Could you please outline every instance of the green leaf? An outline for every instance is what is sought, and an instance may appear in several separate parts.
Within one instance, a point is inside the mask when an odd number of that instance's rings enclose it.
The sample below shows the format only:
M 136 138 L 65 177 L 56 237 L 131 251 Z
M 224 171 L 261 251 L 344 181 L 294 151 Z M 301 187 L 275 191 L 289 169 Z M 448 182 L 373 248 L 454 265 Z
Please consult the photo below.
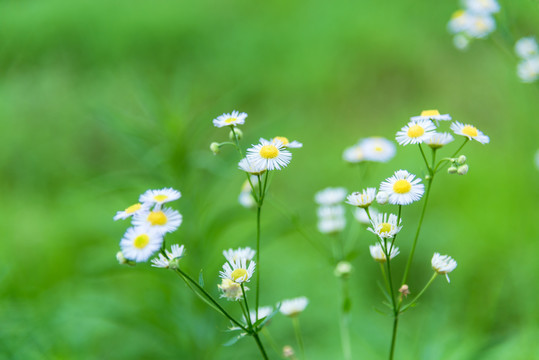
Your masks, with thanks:
M 390 312 L 386 312 L 375 307 L 372 308 L 378 313 L 386 316 L 390 316 L 391 314 Z
M 239 335 L 232 338 L 228 341 L 223 344 L 223 346 L 232 346 L 247 334 L 243 333 Z

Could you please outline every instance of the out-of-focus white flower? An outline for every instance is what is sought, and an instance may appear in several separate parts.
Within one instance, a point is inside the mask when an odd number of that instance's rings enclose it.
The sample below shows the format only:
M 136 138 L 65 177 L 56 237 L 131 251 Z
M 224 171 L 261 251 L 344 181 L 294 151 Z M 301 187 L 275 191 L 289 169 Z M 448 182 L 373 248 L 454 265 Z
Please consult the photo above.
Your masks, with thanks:
M 458 34 L 453 37 L 453 43 L 456 48 L 460 50 L 465 50 L 469 47 L 470 41 L 470 40 L 466 35 L 462 34 Z
M 264 168 L 268 170 L 280 170 L 288 165 L 291 161 L 292 155 L 279 140 L 271 141 L 261 138 L 260 143 L 247 150 L 247 158 L 252 165 L 257 168 Z
M 389 198 L 389 195 L 385 192 L 380 190 L 376 196 L 376 200 L 378 204 L 383 205 L 387 203 Z
M 493 32 L 496 28 L 496 23 L 494 19 L 491 15 L 485 14 L 472 14 L 468 26 L 464 31 L 468 36 L 475 38 L 483 38 Z
M 500 11 L 500 6 L 496 0 L 465 0 L 464 3 L 466 8 L 471 12 L 478 14 L 489 14 L 496 13 Z
M 517 66 L 517 74 L 521 81 L 526 83 L 530 83 L 536 81 L 539 77 L 539 56 L 535 56 L 527 59 L 522 60 Z
M 450 125 L 451 130 L 453 130 L 455 134 L 459 135 L 464 136 L 471 140 L 475 140 L 483 144 L 487 144 L 490 140 L 488 136 L 485 135 L 479 130 L 475 127 L 469 124 L 463 124 L 459 122 L 455 122 Z
M 280 312 L 285 315 L 290 317 L 294 317 L 300 314 L 305 309 L 309 302 L 309 300 L 305 297 L 300 297 L 296 298 L 287 300 L 283 300 L 280 307 Z
M 135 204 L 130 206 L 124 210 L 122 211 L 118 211 L 116 215 L 112 218 L 116 221 L 117 220 L 122 219 L 122 220 L 132 216 L 136 213 L 138 212 L 147 210 L 150 207 L 145 204 L 137 203 Z
M 226 126 L 235 126 L 244 124 L 245 120 L 245 119 L 248 115 L 244 112 L 240 113 L 239 112 L 234 110 L 232 113 L 225 113 L 219 116 L 215 119 L 213 121 L 214 126 L 218 127 L 219 128 Z
M 358 163 L 365 160 L 365 156 L 364 151 L 360 145 L 358 144 L 357 144 L 350 147 L 346 148 L 344 152 L 343 153 L 343 159 L 348 162 L 351 163 Z
M 386 192 L 389 196 L 389 203 L 399 205 L 407 205 L 413 202 L 420 200 L 424 192 L 424 185 L 420 184 L 421 180 L 420 178 L 415 178 L 415 175 L 411 174 L 405 170 L 399 170 L 392 176 L 384 181 L 380 186 L 380 191 Z
M 344 216 L 344 207 L 340 205 L 335 206 L 323 206 L 319 207 L 318 212 L 319 221 L 318 222 L 318 230 L 322 233 L 329 234 L 336 233 L 341 231 L 345 228 L 346 224 L 346 220 Z
M 469 26 L 472 17 L 467 11 L 460 9 L 453 13 L 450 20 L 448 24 L 448 30 L 453 34 L 458 34 L 465 31 Z
M 181 193 L 173 188 L 165 188 L 158 190 L 148 190 L 140 196 L 139 201 L 145 205 L 149 205 L 150 206 L 155 204 L 159 209 L 162 204 L 176 200 L 181 197 Z
M 239 169 L 248 173 L 252 175 L 259 175 L 265 172 L 266 168 L 262 167 L 260 162 L 252 162 L 247 159 L 248 158 L 244 158 L 239 162 L 238 167 Z
M 523 59 L 527 59 L 531 57 L 535 56 L 539 54 L 539 48 L 534 36 L 524 37 L 518 40 L 515 45 L 515 51 L 517 55 Z
M 347 261 L 340 261 L 334 270 L 334 275 L 338 277 L 347 277 L 351 273 L 353 268 L 351 263 Z
M 371 223 L 366 211 L 364 208 L 357 208 L 353 213 L 354 216 L 357 221 L 362 224 L 366 225 L 370 225 Z M 379 214 L 379 211 L 375 209 L 371 206 L 370 208 L 369 206 L 369 213 L 373 219 L 375 217 Z
M 378 243 L 377 244 L 370 246 L 369 247 L 370 253 L 373 259 L 378 262 L 383 263 L 387 262 L 387 258 L 383 250 L 381 245 Z M 389 253 L 389 258 L 392 259 L 400 253 L 398 247 L 394 246 L 390 249 L 387 249 Z M 386 246 L 391 247 L 391 244 L 386 244 Z
M 395 155 L 396 151 L 396 147 L 393 142 L 382 137 L 369 137 L 361 140 L 358 146 L 363 152 L 364 160 L 376 162 L 386 162 L 392 159 Z
M 324 205 L 328 206 L 338 204 L 343 202 L 347 194 L 347 190 L 341 187 L 333 188 L 329 187 L 320 191 L 315 194 L 315 202 L 320 205 Z
M 272 306 L 262 306 L 258 308 L 258 320 L 256 317 L 256 311 L 252 310 L 250 312 L 250 319 L 252 324 L 254 324 L 260 319 L 262 319 L 270 315 L 273 311 L 274 310 Z
M 428 138 L 434 132 L 436 128 L 434 124 L 431 120 L 421 119 L 423 120 L 411 121 L 399 131 L 398 131 L 396 135 L 396 139 L 399 144 L 404 146 L 410 144 L 419 144 Z
M 445 274 L 448 282 L 450 282 L 449 278 L 448 273 L 452 272 L 457 266 L 457 262 L 448 255 L 443 255 L 443 256 L 438 253 L 434 253 L 431 263 L 434 270 L 439 274 Z
M 382 239 L 393 238 L 403 227 L 399 225 L 402 223 L 402 218 L 398 225 L 397 223 L 398 218 L 396 215 L 384 213 L 385 214 L 379 214 L 375 217 L 370 216 L 372 219 L 371 223 L 373 228 L 366 229 L 377 235 Z
M 363 208 L 369 207 L 375 199 L 376 193 L 376 188 L 368 188 L 360 192 L 355 192 L 349 195 L 348 195 L 346 203 L 355 206 Z

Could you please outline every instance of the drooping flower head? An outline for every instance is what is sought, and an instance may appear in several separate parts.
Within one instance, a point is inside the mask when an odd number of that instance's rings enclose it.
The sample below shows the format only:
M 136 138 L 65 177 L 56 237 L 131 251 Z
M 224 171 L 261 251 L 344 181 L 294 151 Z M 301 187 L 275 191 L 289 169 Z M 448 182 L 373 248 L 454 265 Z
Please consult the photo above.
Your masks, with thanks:
M 416 121 L 411 121 L 399 131 L 396 135 L 396 139 L 399 144 L 405 146 L 409 144 L 419 144 L 429 138 L 431 134 L 435 131 L 436 127 L 432 121 L 427 119 L 421 119 Z
M 248 115 L 244 112 L 240 113 L 239 112 L 234 110 L 232 113 L 225 113 L 219 116 L 215 119 L 213 121 L 214 126 L 218 127 L 219 128 L 227 126 L 232 126 L 243 125 L 245 121 L 245 119 Z
M 138 226 L 148 227 L 153 229 L 162 234 L 163 234 L 175 231 L 181 224 L 183 219 L 181 214 L 176 210 L 169 208 L 164 208 L 162 209 L 156 209 L 149 211 L 137 212 L 133 218 L 133 225 Z
M 434 253 L 431 263 L 433 268 L 438 274 L 442 274 L 446 275 L 447 281 L 450 282 L 448 274 L 452 271 L 457 267 L 457 262 L 448 255 L 441 255 L 438 253 Z
M 396 215 L 384 213 L 373 217 L 371 216 L 372 219 L 371 224 L 373 226 L 366 229 L 377 235 L 382 239 L 393 238 L 402 228 L 401 224 L 402 222 L 402 218 L 399 222 L 399 224 L 397 224 L 398 217 Z
M 395 172 L 395 174 L 381 183 L 380 190 L 388 194 L 390 204 L 399 205 L 407 205 L 413 202 L 420 200 L 424 192 L 424 185 L 420 184 L 421 180 L 420 177 L 416 179 L 414 175 L 405 170 L 400 170 Z
M 355 192 L 349 195 L 348 195 L 346 203 L 355 206 L 363 208 L 369 207 L 375 199 L 376 195 L 376 188 L 368 188 L 360 192 Z
M 476 127 L 469 124 L 463 124 L 459 122 L 454 122 L 450 127 L 453 132 L 458 135 L 465 136 L 470 140 L 475 140 L 483 144 L 487 144 L 490 140 L 488 136 L 485 135 L 479 130 Z
M 280 170 L 288 165 L 292 157 L 292 155 L 284 146 L 281 141 L 277 140 L 273 142 L 261 138 L 260 143 L 247 150 L 247 158 L 252 165 L 257 168 L 264 168 L 268 170 Z
M 394 143 L 382 137 L 370 137 L 364 139 L 360 141 L 359 145 L 362 150 L 364 154 L 364 159 L 368 161 L 379 162 L 386 162 L 392 159 L 395 155 L 396 151 L 396 147 Z
M 156 252 L 160 249 L 163 241 L 163 235 L 154 229 L 143 227 L 131 227 L 126 232 L 120 242 L 120 247 L 125 258 L 137 262 L 144 262 Z
M 299 315 L 305 309 L 309 302 L 309 300 L 305 297 L 300 297 L 296 298 L 287 300 L 283 300 L 280 307 L 280 312 L 285 315 L 290 317 L 294 317 Z
M 230 301 L 237 301 L 242 300 L 243 296 L 241 285 L 225 277 L 217 286 L 221 292 L 221 298 L 225 298 Z M 245 291 L 249 290 L 249 288 L 244 286 Z
M 387 258 L 383 250 L 382 246 L 378 243 L 377 244 L 369 246 L 370 253 L 373 259 L 378 262 L 383 263 L 387 262 Z M 394 246 L 390 249 L 386 249 L 389 251 L 389 258 L 392 259 L 400 253 L 398 247 Z M 387 244 L 388 247 L 391 247 L 391 244 Z
M 223 266 L 223 271 L 220 271 L 220 277 L 223 279 L 228 279 L 240 284 L 245 282 L 249 282 L 254 272 L 255 268 L 255 262 L 248 260 L 244 258 L 241 258 L 231 262 L 226 262 Z

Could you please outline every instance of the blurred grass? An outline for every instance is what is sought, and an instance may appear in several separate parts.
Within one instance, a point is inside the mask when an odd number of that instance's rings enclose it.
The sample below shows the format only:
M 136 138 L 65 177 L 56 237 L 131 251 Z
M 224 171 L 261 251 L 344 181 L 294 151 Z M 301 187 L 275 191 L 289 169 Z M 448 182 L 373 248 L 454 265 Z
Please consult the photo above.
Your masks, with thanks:
M 403 317 L 397 347 L 400 359 L 537 359 L 537 296 L 538 174 L 532 163 L 537 144 L 538 87 L 518 83 L 515 73 L 516 61 L 498 50 L 492 40 L 475 42 L 466 54 L 454 50 L 444 27 L 457 2 L 437 3 L 393 2 L 386 4 L 361 2 L 277 1 L 271 3 L 168 1 L 147 2 L 133 1 L 5 1 L 0 4 L 0 112 L 1 126 L 0 156 L 3 214 L 0 224 L 5 241 L 0 241 L 0 356 L 7 359 L 182 358 L 202 359 L 256 357 L 256 347 L 247 339 L 229 349 L 221 346 L 231 335 L 223 331 L 227 324 L 190 293 L 172 274 L 138 266 L 134 269 L 117 266 L 114 256 L 126 225 L 112 222 L 115 211 L 131 204 L 144 189 L 173 186 L 185 196 L 175 204 L 184 216 L 184 224 L 169 240 L 184 243 L 189 251 L 183 266 L 194 275 L 203 267 L 208 288 L 215 289 L 223 248 L 253 244 L 254 215 L 236 204 L 241 181 L 232 149 L 215 158 L 208 150 L 209 142 L 226 138 L 226 131 L 213 128 L 211 118 L 234 109 L 248 112 L 244 145 L 256 142 L 258 138 L 282 135 L 304 142 L 305 148 L 295 152 L 291 166 L 275 176 L 272 186 L 272 200 L 283 204 L 308 228 L 315 228 L 314 192 L 324 187 L 341 185 L 353 190 L 377 183 L 400 167 L 418 173 L 421 168 L 415 149 L 401 148 L 392 162 L 374 167 L 367 184 L 357 181 L 357 172 L 341 162 L 341 151 L 361 137 L 378 135 L 390 138 L 410 117 L 425 108 L 438 108 L 461 121 L 475 124 L 492 138 L 488 147 L 473 143 L 466 149 L 471 169 L 467 177 L 438 177 L 409 285 L 414 289 L 428 277 L 428 261 L 435 250 L 453 255 L 460 263 L 449 286 L 439 280 L 422 300 L 421 306 Z M 271 304 L 288 297 L 307 295 L 312 301 L 301 320 L 309 359 L 333 358 L 340 354 L 337 320 L 339 293 L 331 269 L 276 208 L 268 205 L 263 218 L 263 304 Z M 362 232 L 362 252 L 354 262 L 352 334 L 356 358 L 385 358 L 391 322 L 372 310 L 382 300 L 374 281 L 379 275 L 366 250 L 367 238 Z M 516 37 L 536 33 L 539 16 L 536 2 L 502 3 Z M 291 325 L 279 316 L 269 328 L 279 344 L 294 344 Z M 412 226 L 404 229 L 400 251 L 408 252 Z M 406 211 L 407 218 L 417 219 L 417 205 Z M 404 257 L 395 264 L 404 267 Z

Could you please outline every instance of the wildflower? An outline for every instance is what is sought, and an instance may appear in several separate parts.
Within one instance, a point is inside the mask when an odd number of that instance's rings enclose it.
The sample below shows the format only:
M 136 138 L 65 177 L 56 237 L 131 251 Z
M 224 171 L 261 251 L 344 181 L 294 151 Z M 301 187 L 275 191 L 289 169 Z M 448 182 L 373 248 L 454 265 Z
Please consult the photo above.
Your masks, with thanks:
M 468 158 L 464 155 L 462 155 L 458 157 L 456 161 L 458 164 L 463 165 L 466 163 L 467 159 Z
M 229 263 L 232 263 L 241 259 L 244 259 L 249 261 L 253 259 L 256 253 L 257 252 L 249 247 L 241 248 L 241 247 L 237 249 L 230 249 L 223 251 L 223 255 Z
M 315 194 L 315 202 L 321 205 L 334 205 L 343 202 L 347 194 L 347 190 L 341 187 L 333 188 L 329 187 L 320 191 Z
M 463 165 L 458 167 L 457 171 L 458 175 L 463 175 L 467 174 L 468 170 L 469 170 L 469 166 L 466 164 Z
M 380 191 L 386 192 L 389 196 L 389 204 L 407 205 L 415 201 L 419 201 L 424 192 L 424 185 L 418 183 L 422 182 L 420 178 L 414 179 L 415 175 L 411 174 L 405 170 L 399 170 L 391 177 L 386 179 L 380 186 Z
M 525 83 L 529 83 L 533 82 L 537 80 L 539 76 L 539 56 L 535 56 L 524 60 L 520 62 L 517 66 L 517 74 L 521 81 Z
M 239 169 L 244 171 L 252 175 L 258 175 L 263 174 L 266 170 L 266 168 L 262 166 L 264 164 L 257 162 L 249 161 L 247 158 L 243 158 L 239 163 L 238 165 Z
M 339 232 L 343 230 L 346 224 L 346 220 L 344 216 L 344 207 L 340 206 L 321 206 L 318 210 L 318 215 L 319 219 L 318 226 L 318 230 L 322 233 L 326 233 L 331 234 Z
M 271 142 L 262 138 L 261 137 L 260 143 L 247 150 L 247 158 L 252 165 L 256 168 L 264 168 L 268 170 L 280 170 L 288 165 L 291 159 L 292 155 L 289 151 L 287 151 L 282 143 L 278 140 Z
M 214 126 L 218 127 L 219 128 L 226 126 L 230 126 L 243 125 L 245 121 L 245 119 L 248 115 L 244 112 L 240 113 L 239 112 L 234 110 L 231 114 L 225 113 L 219 116 L 215 119 L 213 121 Z
M 343 159 L 348 162 L 351 163 L 358 163 L 364 160 L 365 160 L 364 152 L 362 148 L 359 144 L 357 144 L 350 147 L 346 148 L 344 152 L 343 153 Z
M 144 205 L 140 203 L 136 203 L 136 204 L 130 206 L 124 210 L 122 211 L 118 211 L 114 217 L 115 222 L 117 220 L 122 219 L 122 220 L 134 215 L 136 212 L 147 210 L 148 206 Z
M 288 138 L 280 136 L 278 136 L 271 139 L 272 144 L 278 141 L 280 141 L 284 147 L 289 148 L 300 148 L 304 145 L 303 144 L 295 140 L 291 142 L 290 142 Z
M 377 235 L 382 239 L 393 238 L 402 228 L 401 224 L 402 222 L 402 218 L 399 222 L 399 224 L 397 224 L 398 217 L 396 215 L 384 213 L 385 214 L 379 214 L 375 217 L 372 217 L 371 224 L 373 226 L 367 229 Z
M 300 297 L 296 298 L 287 300 L 283 300 L 280 307 L 280 312 L 285 315 L 290 317 L 294 317 L 300 314 L 305 309 L 309 302 L 309 300 L 305 297 Z
M 476 14 L 490 14 L 499 12 L 500 6 L 496 0 L 465 0 L 464 3 L 467 9 L 472 12 Z
M 214 155 L 218 155 L 220 152 L 220 144 L 216 142 L 212 142 L 210 145 L 210 149 Z
M 410 293 L 409 288 L 407 284 L 403 284 L 399 289 L 398 291 L 405 297 L 407 297 Z
M 451 116 L 448 114 L 440 114 L 438 110 L 423 110 L 419 116 L 415 116 L 411 117 L 411 121 L 429 120 L 442 121 L 448 121 L 452 120 Z
M 387 262 L 387 258 L 382 247 L 378 242 L 377 244 L 369 246 L 370 253 L 373 259 L 378 262 L 383 263 Z M 397 256 L 400 252 L 398 247 L 394 246 L 393 246 L 389 252 L 389 258 L 392 259 Z
M 456 174 L 458 172 L 458 168 L 456 166 L 452 165 L 448 168 L 448 171 L 447 169 L 448 174 Z
M 255 268 L 255 262 L 248 260 L 244 258 L 240 258 L 231 262 L 226 262 L 223 266 L 223 271 L 220 271 L 220 277 L 223 279 L 229 279 L 239 284 L 245 282 L 249 282 L 254 272 Z
M 385 192 L 380 190 L 376 196 L 376 200 L 378 204 L 383 205 L 387 203 L 389 198 L 389 195 Z
M 173 268 L 178 265 L 178 261 L 183 257 L 184 249 L 184 245 L 180 246 L 177 244 L 171 245 L 171 251 L 165 250 L 166 257 L 159 252 L 158 258 L 152 259 L 152 266 L 162 268 Z
M 239 141 L 240 140 L 243 138 L 243 133 L 241 129 L 237 128 L 235 128 L 229 132 L 229 138 L 231 141 L 235 141 L 236 137 Z
M 469 27 L 472 17 L 469 12 L 461 9 L 453 13 L 450 20 L 448 24 L 448 30 L 454 34 L 458 34 L 463 32 Z
M 140 196 L 139 201 L 144 204 L 150 205 L 150 206 L 155 204 L 159 208 L 162 204 L 176 200 L 181 197 L 181 193 L 175 189 L 169 188 L 164 188 L 159 190 L 148 190 Z
M 173 209 L 169 208 L 165 208 L 156 210 L 140 212 L 135 215 L 133 219 L 133 225 L 138 226 L 142 226 L 149 227 L 163 234 L 175 231 L 181 224 L 183 219 L 181 214 L 177 211 Z
M 348 195 L 346 203 L 355 206 L 363 208 L 369 207 L 375 199 L 376 192 L 376 188 L 368 188 L 360 192 L 355 192 L 349 195 Z
M 225 298 L 230 301 L 236 301 L 241 300 L 243 295 L 241 285 L 227 278 L 223 278 L 221 284 L 217 285 L 219 289 L 222 293 L 220 297 Z M 249 290 L 249 288 L 244 286 L 245 291 Z
M 287 345 L 283 347 L 283 357 L 286 359 L 295 359 L 295 353 L 292 347 L 288 345 Z
M 162 234 L 153 229 L 142 227 L 131 227 L 126 232 L 123 238 L 120 242 L 120 247 L 125 258 L 137 262 L 146 262 L 155 252 L 159 250 L 162 244 L 163 240 Z
M 483 144 L 489 143 L 489 137 L 485 135 L 475 127 L 471 125 L 467 124 L 465 125 L 459 122 L 452 123 L 450 128 L 454 131 L 455 134 L 465 136 L 469 139 L 473 139 Z
M 399 131 L 396 135 L 396 139 L 399 144 L 404 146 L 410 144 L 417 144 L 421 143 L 430 137 L 436 128 L 434 124 L 431 120 L 423 119 L 415 121 L 411 121 Z
M 429 138 L 425 140 L 426 144 L 433 149 L 438 149 L 446 145 L 454 140 L 453 136 L 451 134 L 447 133 L 443 133 L 433 132 Z
M 448 255 L 443 255 L 443 256 L 438 253 L 434 253 L 431 263 L 434 270 L 439 274 L 445 274 L 448 282 L 450 281 L 448 274 L 452 271 L 457 267 L 457 262 Z
M 485 37 L 495 30 L 496 26 L 495 20 L 488 14 L 474 14 L 470 16 L 468 25 L 466 29 L 465 28 L 465 33 L 469 36 L 473 38 L 483 38 Z
M 334 271 L 334 275 L 337 277 L 341 277 L 345 278 L 349 276 L 352 271 L 353 267 L 352 266 L 349 262 L 345 261 L 340 261 L 337 265 Z
M 394 143 L 382 137 L 369 137 L 361 141 L 359 145 L 362 150 L 364 154 L 364 159 L 368 161 L 381 162 L 387 162 L 395 156 L 396 150 Z
M 463 34 L 458 34 L 453 37 L 453 44 L 457 49 L 462 50 L 466 50 L 468 47 L 470 43 L 470 40 L 467 36 Z
M 250 319 L 252 324 L 256 323 L 258 320 L 263 319 L 272 314 L 273 310 L 273 306 L 262 306 L 258 308 L 258 319 L 257 319 L 256 315 L 256 311 L 252 310 L 250 312 Z
M 362 224 L 366 225 L 370 225 L 371 223 L 366 211 L 364 208 L 357 208 L 354 212 L 353 214 L 357 221 Z M 369 213 L 373 219 L 375 217 L 379 214 L 378 210 L 375 209 L 371 207 L 369 207 Z
M 531 57 L 539 54 L 539 49 L 535 37 L 531 36 L 529 37 L 524 37 L 518 40 L 515 44 L 515 52 L 520 58 L 527 59 Z

